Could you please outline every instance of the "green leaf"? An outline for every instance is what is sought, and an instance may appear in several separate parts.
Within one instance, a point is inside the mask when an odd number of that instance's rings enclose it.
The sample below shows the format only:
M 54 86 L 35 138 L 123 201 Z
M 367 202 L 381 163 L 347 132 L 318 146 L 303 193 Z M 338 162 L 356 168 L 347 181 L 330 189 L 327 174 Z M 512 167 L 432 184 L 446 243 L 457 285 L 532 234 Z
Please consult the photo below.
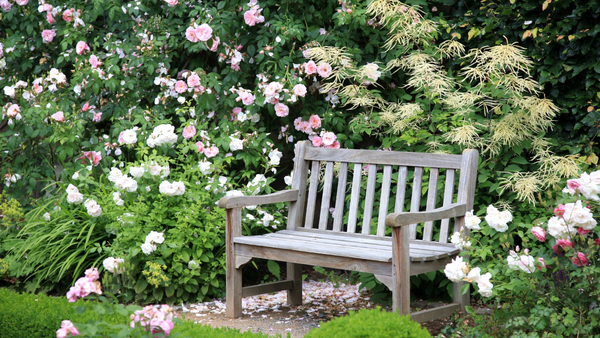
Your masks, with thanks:
M 274 261 L 270 260 L 268 260 L 267 265 L 267 267 L 270 273 L 274 275 L 277 279 L 280 279 L 280 268 L 278 264 Z
M 145 290 L 148 284 L 146 279 L 144 278 L 139 278 L 134 288 L 135 292 L 139 294 L 140 293 Z

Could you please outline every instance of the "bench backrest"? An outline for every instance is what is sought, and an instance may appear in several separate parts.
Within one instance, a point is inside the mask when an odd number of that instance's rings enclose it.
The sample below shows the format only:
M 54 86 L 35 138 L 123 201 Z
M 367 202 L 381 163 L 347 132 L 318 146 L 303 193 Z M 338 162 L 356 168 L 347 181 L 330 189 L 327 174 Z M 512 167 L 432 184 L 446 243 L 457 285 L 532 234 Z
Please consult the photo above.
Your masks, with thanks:
M 467 210 L 472 210 L 477 171 L 478 155 L 477 150 L 466 150 L 460 155 L 367 150 L 315 148 L 308 141 L 297 142 L 296 149 L 292 189 L 299 189 L 298 202 L 291 203 L 288 219 L 288 230 L 328 231 L 386 238 L 385 216 L 393 212 L 430 210 L 453 203 L 467 203 Z M 426 241 L 448 242 L 448 236 L 458 229 L 465 221 L 461 218 L 455 220 L 446 219 L 436 222 L 428 222 L 418 227 L 414 224 L 410 226 L 410 239 L 420 239 Z

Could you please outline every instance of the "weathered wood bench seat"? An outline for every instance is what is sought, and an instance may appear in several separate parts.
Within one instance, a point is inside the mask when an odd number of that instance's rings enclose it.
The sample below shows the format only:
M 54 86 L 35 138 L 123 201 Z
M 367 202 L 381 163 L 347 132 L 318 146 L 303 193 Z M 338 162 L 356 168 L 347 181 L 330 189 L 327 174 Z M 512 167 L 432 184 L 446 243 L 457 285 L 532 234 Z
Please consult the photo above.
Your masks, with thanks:
M 463 226 L 465 212 L 472 209 L 478 161 L 477 150 L 465 150 L 462 155 L 314 148 L 307 141 L 296 144 L 296 152 L 292 189 L 262 196 L 223 197 L 218 205 L 226 210 L 227 317 L 240 317 L 242 309 L 241 298 L 257 294 L 287 290 L 289 305 L 297 305 L 302 303 L 301 265 L 305 264 L 372 273 L 393 292 L 393 309 L 403 314 L 410 313 L 410 276 L 443 269 L 460 251 L 448 241 L 449 235 Z M 281 202 L 290 202 L 286 230 L 260 236 L 241 236 L 242 207 Z M 287 280 L 242 288 L 241 267 L 255 258 L 261 258 L 287 262 Z M 455 284 L 453 304 L 410 314 L 417 321 L 425 321 L 449 315 L 468 304 L 469 295 L 460 295 L 460 284 Z

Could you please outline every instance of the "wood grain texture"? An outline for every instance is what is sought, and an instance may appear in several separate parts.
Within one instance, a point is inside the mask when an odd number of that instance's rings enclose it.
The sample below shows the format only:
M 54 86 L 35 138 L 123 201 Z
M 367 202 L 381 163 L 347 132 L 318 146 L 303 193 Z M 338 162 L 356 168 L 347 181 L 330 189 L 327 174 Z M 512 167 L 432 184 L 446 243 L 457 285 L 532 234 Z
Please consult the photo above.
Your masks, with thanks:
M 371 150 L 338 149 L 326 148 L 317 148 L 311 147 L 306 150 L 306 160 L 326 161 L 373 164 L 388 165 L 395 165 L 417 167 L 425 167 L 448 168 L 459 169 L 461 166 L 461 155 L 424 153 Z
M 218 206 L 226 209 L 243 207 L 247 206 L 269 204 L 284 202 L 296 201 L 298 197 L 298 190 L 286 190 L 266 195 L 256 196 L 234 196 L 224 197 L 219 200 Z
M 356 233 L 357 215 L 360 195 L 361 189 L 361 182 L 362 168 L 360 163 L 355 163 L 353 171 L 353 178 L 351 192 L 351 199 L 349 209 L 348 224 L 347 233 Z
M 342 227 L 344 212 L 344 207 L 347 181 L 348 163 L 340 163 L 340 170 L 338 178 L 338 183 L 336 197 L 336 201 L 334 213 L 333 218 L 334 218 L 333 227 L 333 231 L 337 232 L 341 231 Z
M 455 170 L 451 169 L 446 170 L 446 175 L 444 189 L 443 206 L 447 206 L 453 203 L 454 194 L 455 174 Z M 446 218 L 441 221 L 440 229 L 439 242 L 442 243 L 448 243 L 448 233 L 450 218 Z
M 411 198 L 411 203 L 410 212 L 419 212 L 420 208 L 421 194 L 422 183 L 423 173 L 423 168 L 418 167 L 414 169 L 414 173 L 412 189 Z M 410 224 L 410 239 L 416 239 L 416 232 L 417 224 Z
M 330 212 L 329 212 L 331 200 L 333 181 L 333 170 L 334 162 L 327 162 L 326 165 L 322 196 L 318 228 L 321 230 L 326 230 L 328 221 Z
M 295 147 L 294 169 L 294 173 L 292 176 L 292 183 L 291 188 L 298 191 L 298 197 L 296 201 L 291 201 L 289 207 L 287 229 L 293 229 L 297 226 L 301 225 L 304 218 L 304 209 L 306 204 L 308 171 L 308 163 L 304 158 L 305 149 L 312 146 L 310 142 L 306 141 L 299 141 Z
M 233 240 L 241 235 L 241 208 L 226 209 L 226 297 L 226 316 L 230 318 L 236 318 L 241 316 L 242 308 L 242 273 L 241 269 L 236 269 L 236 254 Z
M 310 182 L 306 205 L 306 217 L 304 225 L 305 228 L 311 228 L 313 227 L 315 208 L 316 210 L 317 195 L 320 167 L 320 162 L 316 161 L 312 162 Z
M 287 279 L 293 283 L 292 288 L 288 289 L 287 294 L 287 304 L 291 306 L 296 305 L 302 305 L 302 265 L 287 262 L 286 267 Z
M 406 190 L 407 180 L 407 166 L 401 166 L 398 170 L 397 187 L 395 203 L 394 212 L 400 212 L 404 211 L 404 206 Z
M 412 313 L 411 314 L 411 319 L 417 322 L 421 323 L 433 320 L 450 316 L 456 312 L 460 310 L 460 305 L 452 303 L 452 304 L 445 305 L 431 309 L 428 309 Z
M 370 234 L 371 224 L 372 215 L 375 196 L 375 189 L 377 174 L 377 166 L 370 164 L 368 168 L 368 172 L 367 187 L 365 197 L 365 202 L 363 212 L 362 234 Z
M 409 248 L 409 227 L 397 227 L 392 230 L 392 246 L 393 250 L 392 257 L 392 311 L 394 312 L 399 311 L 400 315 L 410 313 L 410 271 Z
M 242 293 L 242 297 L 248 297 L 260 294 L 275 292 L 286 290 L 290 290 L 294 285 L 293 281 L 289 280 L 282 280 L 284 281 L 279 281 L 263 284 L 251 286 L 244 287 Z
M 428 221 L 432 221 L 459 216 L 464 216 L 466 212 L 466 204 L 455 203 L 450 205 L 438 208 L 430 211 L 414 212 L 402 212 L 389 214 L 386 218 L 386 225 L 394 227 L 400 227 Z
M 439 174 L 439 168 L 431 168 L 430 173 L 428 188 L 427 198 L 426 205 L 426 211 L 430 211 L 436 209 L 437 197 L 437 190 Z M 433 221 L 428 221 L 424 223 L 423 232 L 423 240 L 427 241 L 431 241 L 433 224 Z
M 377 236 L 384 236 L 386 228 L 385 222 L 385 218 L 388 213 L 390 192 L 391 190 L 391 179 L 392 167 L 386 164 L 383 171 L 381 190 L 379 211 L 378 215 L 377 232 L 376 231 Z

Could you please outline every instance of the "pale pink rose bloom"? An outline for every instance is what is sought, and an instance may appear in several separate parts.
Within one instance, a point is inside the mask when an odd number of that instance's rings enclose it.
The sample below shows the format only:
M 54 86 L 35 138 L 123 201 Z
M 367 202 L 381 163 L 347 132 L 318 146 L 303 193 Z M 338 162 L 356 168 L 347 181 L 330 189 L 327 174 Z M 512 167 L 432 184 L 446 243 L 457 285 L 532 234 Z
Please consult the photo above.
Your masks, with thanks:
M 319 116 L 315 115 L 311 115 L 309 119 L 309 122 L 311 126 L 313 129 L 320 128 L 321 126 L 321 120 Z
M 86 102 L 81 109 L 81 112 L 83 112 L 87 111 L 90 107 L 89 102 Z
M 196 34 L 196 30 L 192 27 L 188 27 L 186 30 L 185 35 L 188 40 L 195 43 L 196 42 L 200 41 L 199 40 Z
M 7 0 L 0 0 L 0 6 L 4 11 L 9 12 L 11 10 L 12 6 L 12 4 Z
M 28 4 L 28 0 L 15 0 L 16 3 L 21 6 L 24 6 Z
M 43 30 L 41 34 L 44 42 L 46 43 L 50 43 L 56 35 L 56 34 L 55 30 Z
M 213 43 L 209 50 L 213 52 L 216 52 L 218 47 L 220 43 L 220 39 L 217 35 L 216 39 L 213 39 Z
M 73 18 L 73 14 L 74 10 L 73 8 L 69 9 L 68 9 L 63 12 L 63 20 L 67 21 L 68 22 L 72 22 Z
M 314 136 L 312 139 L 312 145 L 315 147 L 321 147 L 323 145 L 322 138 L 318 136 Z
M 255 97 L 254 95 L 249 92 L 244 91 L 240 93 L 239 92 L 239 97 L 245 105 L 251 105 L 254 103 Z
M 546 238 L 546 233 L 544 229 L 538 226 L 531 228 L 532 235 L 533 234 L 539 241 L 544 242 L 545 242 Z
M 196 134 L 196 128 L 192 125 L 190 125 L 184 128 L 182 133 L 184 138 L 187 139 L 189 139 L 195 136 Z
M 341 146 L 340 142 L 337 140 L 335 140 L 332 145 L 332 148 L 337 149 L 339 149 Z
M 94 281 L 98 279 L 99 277 L 99 273 L 98 268 L 90 268 L 85 271 L 85 277 L 91 279 L 89 280 Z
M 98 112 L 100 113 L 93 113 L 93 122 L 99 122 L 101 121 L 102 113 L 103 112 Z
M 213 30 L 212 29 L 209 25 L 205 23 L 196 28 L 196 35 L 200 41 L 207 41 L 211 38 Z
M 255 7 L 253 7 L 244 13 L 244 20 L 247 25 L 252 26 L 256 25 L 258 17 L 257 16 L 257 11 Z
M 165 1 L 168 5 L 168 6 L 172 7 L 178 4 L 178 0 L 165 0 Z
M 208 158 L 210 158 L 214 157 L 219 153 L 219 149 L 215 146 L 212 146 L 208 148 L 205 148 L 204 153 Z
M 556 244 L 560 246 L 561 248 L 565 249 L 569 247 L 574 247 L 574 243 L 569 239 L 558 239 L 556 242 Z
M 320 35 L 324 35 L 328 32 L 323 28 L 320 28 L 319 31 Z
M 181 80 L 180 80 L 176 82 L 175 87 L 176 92 L 180 93 L 180 94 L 185 92 L 187 90 L 187 86 L 185 82 Z
M 303 121 L 300 123 L 299 130 L 307 134 L 312 134 L 313 132 L 312 128 L 309 122 L 307 121 Z
M 300 126 L 302 122 L 302 118 L 300 117 L 296 118 L 293 122 L 294 126 L 296 130 L 300 130 Z
M 324 146 L 328 146 L 333 145 L 334 141 L 336 140 L 336 136 L 334 133 L 330 132 L 325 132 L 322 137 Z
M 287 105 L 281 103 L 277 103 L 275 106 L 276 115 L 280 117 L 284 117 L 288 115 L 289 113 L 289 109 Z
M 65 120 L 64 113 L 61 111 L 59 111 L 55 113 L 51 115 L 52 116 L 50 117 L 56 121 L 60 122 L 64 122 Z
M 49 10 L 46 14 L 46 19 L 49 24 L 54 24 L 55 22 L 55 20 L 50 11 Z
M 307 91 L 307 89 L 305 85 L 303 84 L 298 84 L 293 87 L 293 91 L 294 95 L 298 96 L 303 97 L 306 95 Z
M 39 94 L 43 91 L 43 87 L 41 86 L 37 83 L 36 82 L 33 86 L 35 94 Z
M 332 72 L 332 68 L 330 64 L 325 62 L 324 62 L 317 67 L 317 71 L 320 76 L 324 78 L 328 77 L 331 73 Z
M 123 138 L 124 131 L 120 132 L 120 133 L 118 137 L 118 142 L 122 144 L 123 143 L 125 143 L 124 136 Z
M 100 61 L 99 61 L 98 57 L 92 54 L 90 57 L 89 61 L 92 67 L 92 68 L 96 68 L 100 65 Z
M 16 104 L 11 104 L 7 110 L 6 112 L 7 116 L 12 117 L 18 116 L 16 115 L 20 113 L 20 106 Z
M 197 148 L 198 146 L 198 151 L 201 153 L 203 153 L 205 149 L 204 143 L 200 141 L 196 143 Z
M 76 50 L 77 54 L 81 55 L 82 54 L 87 51 L 91 50 L 85 41 L 79 41 L 76 46 Z
M 187 79 L 187 85 L 190 87 L 196 87 L 200 86 L 200 79 L 198 75 L 196 74 L 191 74 Z
M 304 64 L 305 73 L 309 75 L 317 73 L 317 67 L 314 61 L 310 60 L 310 61 Z
M 238 107 L 234 107 L 236 108 L 233 108 L 232 113 L 236 115 L 237 115 L 242 112 L 242 108 Z
M 102 158 L 101 153 L 99 152 L 93 151 L 91 152 L 92 160 L 92 164 L 95 166 L 97 166 Z

